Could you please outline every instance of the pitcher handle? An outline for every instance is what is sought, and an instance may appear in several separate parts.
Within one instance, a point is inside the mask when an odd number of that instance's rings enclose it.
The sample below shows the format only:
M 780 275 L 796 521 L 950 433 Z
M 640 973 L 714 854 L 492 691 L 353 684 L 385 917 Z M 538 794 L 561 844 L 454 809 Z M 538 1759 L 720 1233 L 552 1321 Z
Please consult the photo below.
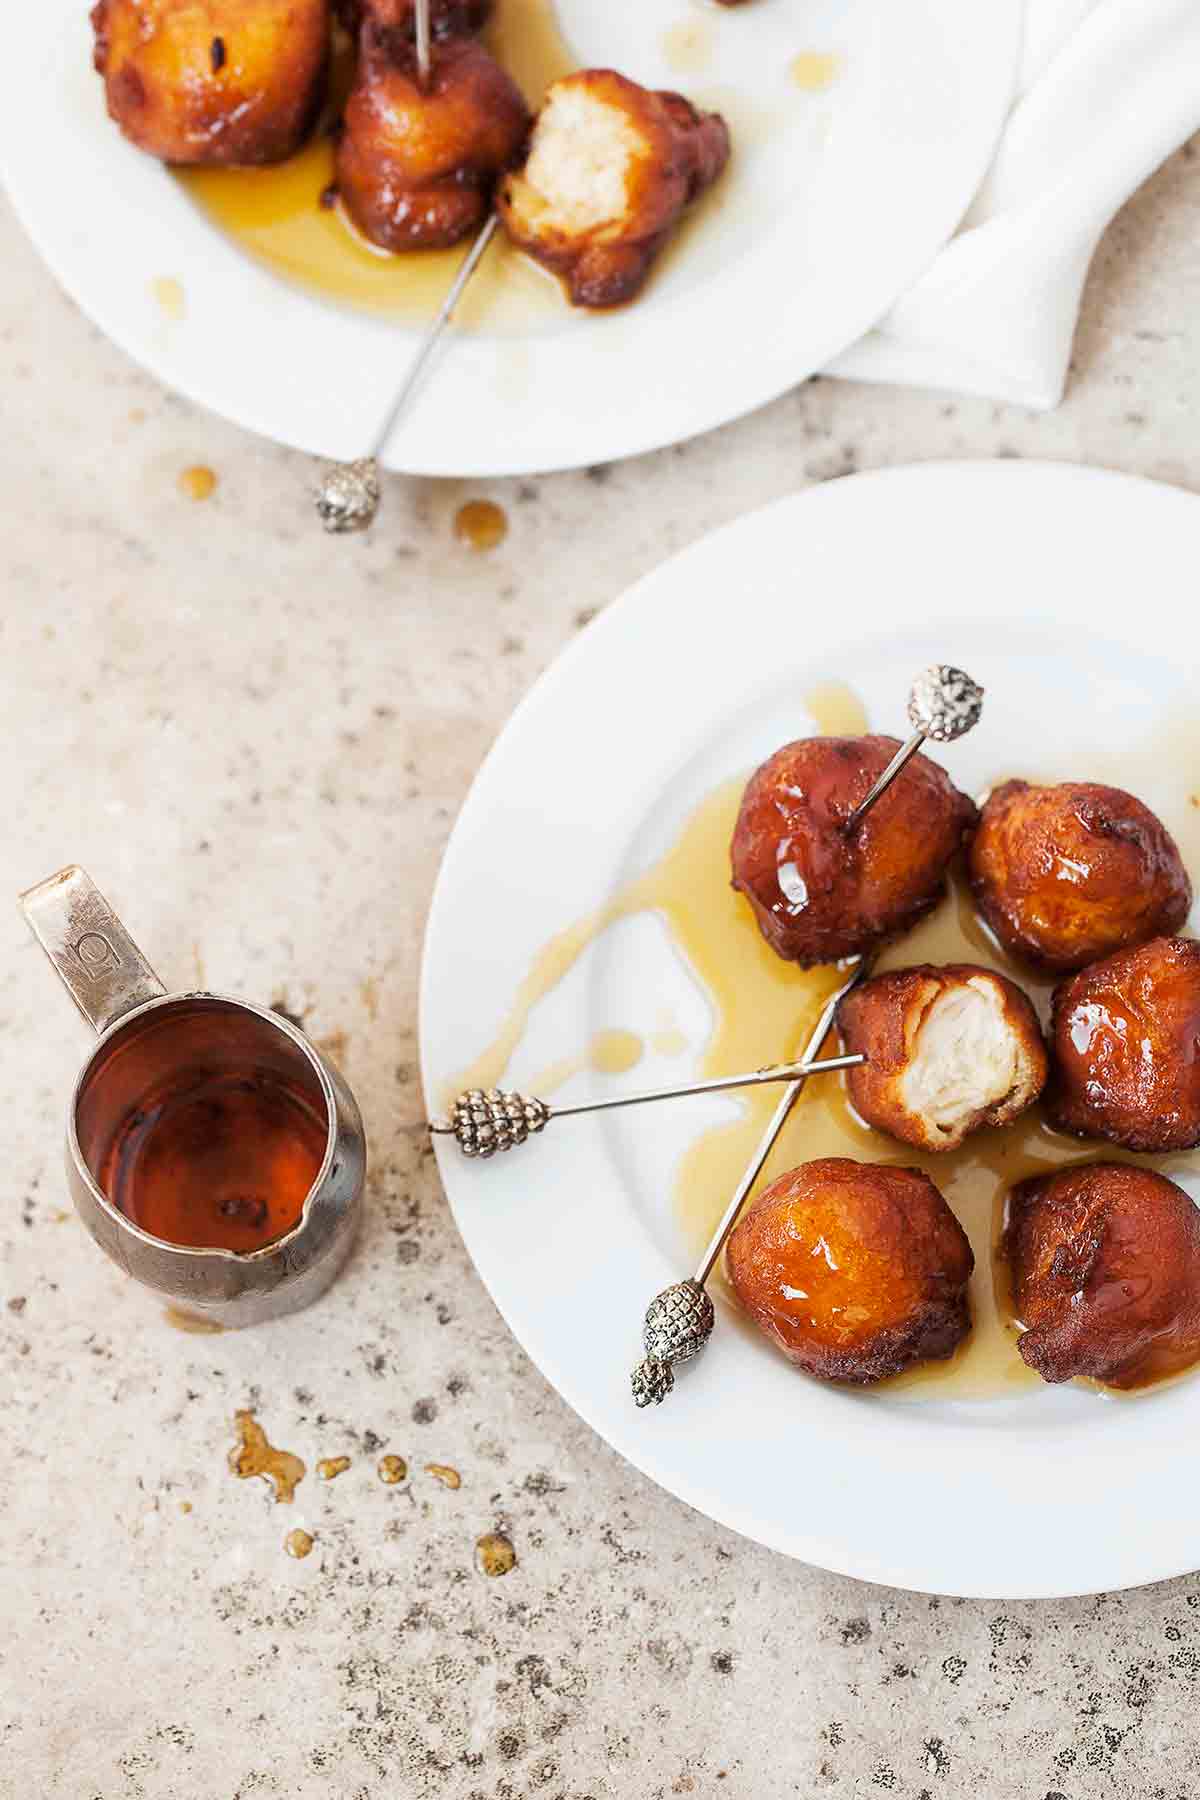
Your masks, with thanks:
M 72 864 L 22 893 L 17 900 L 26 920 L 84 1018 L 101 1034 L 131 1009 L 167 992 L 105 899 L 82 868 Z

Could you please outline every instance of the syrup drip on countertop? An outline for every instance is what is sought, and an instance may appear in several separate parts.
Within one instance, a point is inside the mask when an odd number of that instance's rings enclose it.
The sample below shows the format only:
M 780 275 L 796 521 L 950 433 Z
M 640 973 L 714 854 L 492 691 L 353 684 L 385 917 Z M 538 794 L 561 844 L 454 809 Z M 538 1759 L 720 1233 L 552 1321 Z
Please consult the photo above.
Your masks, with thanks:
M 232 1472 L 240 1478 L 263 1477 L 273 1485 L 275 1503 L 290 1503 L 294 1500 L 296 1487 L 306 1474 L 306 1465 L 300 1457 L 271 1445 L 264 1430 L 250 1410 L 241 1410 L 234 1416 L 241 1443 L 230 1452 L 229 1463 Z
M 498 547 L 508 535 L 508 518 L 503 508 L 490 500 L 468 501 L 458 509 L 454 521 L 454 532 L 457 539 L 475 552 L 486 552 Z
M 712 1004 L 715 1021 L 696 1079 L 796 1057 L 825 1002 L 843 978 L 836 968 L 799 971 L 767 948 L 744 901 L 729 885 L 729 842 L 745 782 L 744 773 L 722 784 L 702 802 L 662 860 L 593 914 L 552 938 L 536 959 L 495 1042 L 447 1091 L 499 1085 L 533 1011 L 609 924 L 638 912 L 657 909 Z M 819 1157 L 843 1156 L 924 1169 L 948 1200 L 971 1240 L 977 1264 L 971 1287 L 973 1330 L 963 1347 L 947 1362 L 924 1364 L 872 1390 L 898 1398 L 985 1399 L 1043 1385 L 1020 1357 L 1003 1268 L 995 1253 L 1005 1192 L 1018 1180 L 1076 1163 L 1125 1157 L 1122 1151 L 1051 1132 L 1036 1107 L 1003 1131 L 975 1133 L 958 1151 L 929 1157 L 866 1128 L 852 1111 L 840 1075 L 808 1085 L 760 1178 L 759 1190 L 790 1166 Z M 774 1111 L 779 1096 L 768 1088 L 739 1095 L 733 1117 L 701 1134 L 681 1159 L 675 1186 L 676 1212 L 689 1253 L 698 1257 Z M 1006 958 L 978 919 L 960 871 L 945 901 L 927 920 L 880 956 L 880 970 L 920 963 L 975 962 L 1008 974 L 1028 993 L 1045 1021 L 1052 986 Z M 1161 788 L 1163 766 L 1181 771 L 1177 793 L 1156 806 L 1190 868 L 1200 874 L 1200 815 L 1184 784 L 1200 760 L 1200 728 L 1190 719 L 1171 719 L 1145 748 L 1106 762 L 1104 754 L 1090 755 L 1085 775 L 1139 791 L 1139 768 Z M 821 735 L 858 735 L 868 728 L 861 702 L 844 683 L 828 683 L 804 696 L 814 730 Z M 1198 1168 L 1195 1153 L 1130 1159 L 1170 1175 Z M 1062 779 L 1078 770 L 1049 771 L 1020 770 L 1028 779 Z M 710 1285 L 736 1307 L 720 1264 Z M 999 768 L 996 782 L 1014 772 Z

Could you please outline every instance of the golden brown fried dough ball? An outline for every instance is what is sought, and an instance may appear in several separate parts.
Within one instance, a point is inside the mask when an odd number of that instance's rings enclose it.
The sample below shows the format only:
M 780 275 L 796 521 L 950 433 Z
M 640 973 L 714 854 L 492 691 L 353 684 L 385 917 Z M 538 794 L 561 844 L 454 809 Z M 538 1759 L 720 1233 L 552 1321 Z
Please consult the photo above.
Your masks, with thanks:
M 1158 1152 L 1189 1149 L 1200 1143 L 1200 945 L 1194 940 L 1164 937 L 1104 959 L 1061 983 L 1053 995 L 1051 1031 L 1052 1071 L 1046 1094 L 1047 1117 L 1059 1129 L 1082 1137 L 1103 1138 L 1132 1150 Z
M 330 14 L 328 0 L 99 0 L 91 15 L 95 36 L 94 65 L 104 78 L 108 110 L 126 137 L 141 149 L 169 163 L 183 165 L 264 164 L 285 160 L 300 147 L 315 123 L 323 99 L 328 63 Z
M 867 1124 L 927 1152 L 956 1149 L 977 1128 L 1007 1125 L 1037 1100 L 1047 1077 L 1047 1057 L 1036 1012 L 1026 995 L 1007 977 L 974 964 L 921 965 L 882 974 L 853 989 L 841 1002 L 837 1020 L 845 1052 L 867 1054 L 869 1062 L 845 1072 L 852 1105 Z
M 754 773 L 745 790 L 731 845 L 733 885 L 747 897 L 764 938 L 782 957 L 806 967 L 865 952 L 913 927 L 944 895 L 947 866 L 976 822 L 976 808 L 938 765 L 918 753 L 850 835 L 845 823 L 899 748 L 899 740 L 884 736 L 807 738 L 783 747 Z
M 433 45 L 429 86 L 421 88 L 412 36 L 402 28 L 382 25 L 369 15 L 361 31 L 358 73 L 347 103 L 336 159 L 336 181 L 346 212 L 365 237 L 388 251 L 449 247 L 477 230 L 488 213 L 497 176 L 521 149 L 530 117 L 520 90 L 506 72 L 473 38 L 453 38 Z
M 728 128 L 718 115 L 700 113 L 679 94 L 651 91 L 610 70 L 592 69 L 573 74 L 551 85 L 535 126 L 523 168 L 507 176 L 500 188 L 499 211 L 508 235 L 524 251 L 562 277 L 572 304 L 603 309 L 632 300 L 642 289 L 652 265 L 686 207 L 719 176 L 729 158 Z
M 919 1360 L 948 1357 L 967 1334 L 970 1323 L 966 1289 L 975 1261 L 966 1235 L 935 1185 L 919 1170 L 865 1164 L 843 1157 L 808 1162 L 775 1180 L 742 1217 L 727 1246 L 727 1269 L 738 1299 L 765 1334 L 798 1366 L 819 1379 L 860 1384 L 880 1381 Z
M 971 885 L 981 914 L 1006 950 L 1036 967 L 1052 971 L 1071 972 L 1113 952 L 1177 930 L 1187 918 L 1193 892 L 1177 846 L 1158 818 L 1133 796 L 1119 789 L 1093 783 L 1067 782 L 1048 787 L 1010 780 L 995 790 L 987 800 L 967 859 Z
M 1019 1341 L 1020 1355 L 1049 1383 L 1085 1376 L 1130 1389 L 1187 1367 L 1200 1357 L 1200 1213 L 1183 1189 L 1157 1173 L 1134 1165 L 1100 1163 L 1061 1170 L 1017 1184 L 1010 1194 L 1004 1243 L 1016 1316 L 1027 1328 Z

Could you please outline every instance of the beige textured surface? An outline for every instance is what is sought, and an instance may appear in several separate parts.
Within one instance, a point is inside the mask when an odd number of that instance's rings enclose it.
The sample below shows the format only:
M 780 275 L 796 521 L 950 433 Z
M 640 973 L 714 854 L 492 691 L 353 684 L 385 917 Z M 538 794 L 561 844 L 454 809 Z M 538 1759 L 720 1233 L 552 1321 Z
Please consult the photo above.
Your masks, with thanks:
M 368 1226 L 349 1273 L 316 1311 L 244 1336 L 184 1336 L 97 1256 L 64 1209 L 58 1142 L 62 1104 L 86 1037 L 15 914 L 0 906 L 0 1037 L 9 1157 L 0 1239 L 0 1795 L 81 1800 L 258 1800 L 259 1796 L 492 1800 L 700 1794 L 747 1800 L 819 1795 L 1194 1798 L 1200 1580 L 1125 1595 L 1043 1605 L 941 1602 L 858 1585 L 780 1559 L 714 1527 L 644 1482 L 575 1420 L 515 1346 L 469 1268 L 421 1145 L 414 1071 L 415 980 L 422 919 L 445 833 L 485 748 L 523 690 L 592 613 L 669 552 L 760 501 L 858 468 L 949 455 L 1079 458 L 1200 488 L 1200 158 L 1181 155 L 1140 195 L 1108 237 L 1089 288 L 1069 401 L 1048 420 L 955 398 L 815 384 L 709 439 L 612 470 L 488 486 L 389 482 L 385 517 L 368 541 L 328 542 L 312 526 L 303 460 L 252 440 L 158 390 L 77 316 L 1 212 L 0 371 L 5 398 L 2 659 L 6 761 L 0 895 L 76 857 L 92 870 L 170 985 L 206 981 L 290 1006 L 318 1038 L 337 1035 L 375 1147 Z M 248 1405 L 311 1469 L 292 1508 L 227 1472 L 235 1409 Z M 500 550 L 475 557 L 452 538 L 454 508 L 483 491 L 509 508 L 513 530 Z M 493 1529 L 508 1531 L 520 1561 L 502 1580 L 478 1572 L 472 1546 Z M 210 499 L 186 499 L 177 478 L 193 464 L 217 471 Z M 385 1487 L 375 1465 L 389 1451 L 408 1459 L 409 1482 Z M 303 1561 L 283 1550 L 294 1526 L 316 1539 Z M 327 1483 L 314 1464 L 345 1452 L 352 1466 Z M 457 1491 L 424 1473 L 429 1462 L 461 1471 Z

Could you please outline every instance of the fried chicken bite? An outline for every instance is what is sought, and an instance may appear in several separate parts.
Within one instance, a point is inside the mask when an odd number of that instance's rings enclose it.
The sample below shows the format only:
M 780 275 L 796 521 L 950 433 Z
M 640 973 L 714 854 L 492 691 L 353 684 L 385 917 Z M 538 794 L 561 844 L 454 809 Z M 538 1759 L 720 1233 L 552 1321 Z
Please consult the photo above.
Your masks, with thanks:
M 920 965 L 875 976 L 851 991 L 841 1002 L 837 1020 L 845 1053 L 865 1053 L 870 1061 L 845 1072 L 849 1097 L 865 1123 L 903 1142 L 927 1151 L 954 1150 L 974 1129 L 1007 1125 L 1034 1103 L 1045 1084 L 1048 1062 L 1037 1015 L 1027 996 L 1009 978 L 974 964 Z
M 1052 1071 L 1046 1094 L 1046 1114 L 1057 1129 L 1083 1137 L 1105 1139 L 1131 1150 L 1157 1152 L 1191 1149 L 1200 1143 L 1200 943 L 1189 939 L 1162 937 L 1099 962 L 1060 983 L 1053 994 L 1051 1030 Z
M 726 1255 L 728 1273 L 738 1299 L 759 1327 L 794 1364 L 818 1379 L 858 1384 L 878 1382 L 919 1360 L 948 1358 L 971 1328 L 966 1288 L 975 1262 L 966 1235 L 935 1185 L 919 1170 L 861 1163 L 845 1158 L 825 1158 L 803 1164 L 772 1183 L 745 1213 L 729 1239 Z
M 806 967 L 865 952 L 911 928 L 943 898 L 949 863 L 977 821 L 974 803 L 955 788 L 944 771 L 924 755 L 916 754 L 855 829 L 847 834 L 846 822 L 900 746 L 897 739 L 885 736 L 807 738 L 783 747 L 757 770 L 746 787 L 731 844 L 733 886 L 747 897 L 764 938 L 781 957 Z
M 1009 1194 L 1003 1249 L 1011 1279 L 1014 1312 L 1025 1329 L 1018 1343 L 1021 1356 L 1049 1384 L 1087 1376 L 1118 1388 L 1133 1388 L 1186 1368 L 1200 1359 L 1200 1213 L 1184 1190 L 1160 1174 L 1132 1164 L 1099 1163 L 1064 1169 L 1019 1183 Z
M 324 97 L 329 57 L 330 0 L 99 0 L 91 15 L 95 38 L 94 65 L 104 79 L 109 114 L 136 147 L 172 165 L 268 164 L 284 160 L 300 147 L 314 126 Z
M 336 153 L 336 184 L 349 217 L 367 239 L 388 251 L 449 247 L 476 230 L 488 214 L 497 177 L 520 151 L 529 123 L 528 110 L 517 84 L 484 48 L 470 37 L 449 37 L 432 46 L 429 86 L 421 86 L 414 43 L 408 27 L 381 22 L 373 0 L 360 32 L 360 60 Z M 388 0 L 379 10 L 385 17 L 393 8 Z
M 1113 952 L 1180 929 L 1187 917 L 1192 899 L 1191 885 L 1176 843 L 1156 816 L 1129 792 L 1095 783 L 1064 782 L 1050 787 L 1009 780 L 986 800 L 968 858 L 969 877 L 979 911 L 1005 949 L 1039 969 L 1060 972 L 1074 971 Z
M 701 113 L 679 94 L 651 91 L 608 69 L 580 71 L 552 84 L 535 125 L 523 167 L 503 180 L 497 206 L 511 241 L 562 278 L 572 305 L 602 309 L 631 301 L 640 293 L 652 266 L 686 207 L 717 179 L 729 159 L 729 129 L 718 115 Z

